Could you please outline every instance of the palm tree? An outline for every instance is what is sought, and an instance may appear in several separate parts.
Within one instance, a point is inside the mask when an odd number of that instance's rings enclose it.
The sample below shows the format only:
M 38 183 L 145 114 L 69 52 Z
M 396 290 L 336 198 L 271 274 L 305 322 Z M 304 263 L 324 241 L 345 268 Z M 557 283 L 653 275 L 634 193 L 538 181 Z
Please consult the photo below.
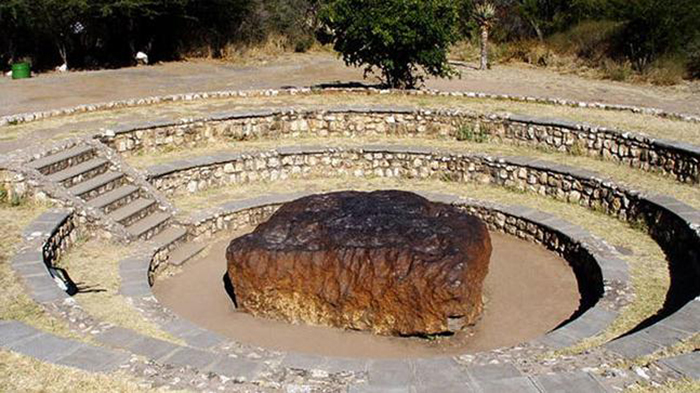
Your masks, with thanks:
M 488 46 L 489 32 L 493 24 L 497 20 L 495 7 L 490 1 L 483 1 L 475 6 L 473 12 L 473 16 L 476 22 L 479 26 L 481 30 L 481 48 L 480 69 L 485 71 L 488 67 Z

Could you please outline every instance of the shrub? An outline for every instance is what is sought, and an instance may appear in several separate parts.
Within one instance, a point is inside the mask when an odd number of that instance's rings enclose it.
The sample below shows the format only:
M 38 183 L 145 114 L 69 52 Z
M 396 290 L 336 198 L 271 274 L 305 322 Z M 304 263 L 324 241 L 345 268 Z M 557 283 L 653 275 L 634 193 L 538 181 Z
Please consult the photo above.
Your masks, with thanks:
M 538 66 L 547 66 L 551 64 L 553 56 L 552 52 L 547 45 L 537 40 L 531 39 L 505 44 L 500 51 L 495 51 L 496 57 L 501 59 L 504 61 L 519 61 Z
M 616 51 L 623 54 L 630 60 L 637 71 L 644 72 L 656 60 L 666 55 L 680 53 L 700 32 L 700 26 L 697 22 L 700 18 L 700 3 L 696 0 L 676 0 L 672 1 L 660 0 L 610 0 L 615 4 L 616 16 L 623 24 L 617 35 Z
M 604 20 L 600 21 L 585 21 L 578 24 L 569 30 L 555 34 L 548 38 L 547 42 L 551 47 L 555 51 L 562 54 L 573 55 L 588 60 L 596 61 L 608 55 L 614 35 L 619 28 L 620 24 L 618 22 Z
M 460 125 L 457 127 L 456 136 L 457 141 L 464 141 L 476 143 L 486 143 L 489 139 L 489 135 L 487 131 L 480 128 L 476 129 L 470 124 L 466 123 Z
M 652 83 L 658 85 L 674 85 L 682 82 L 683 79 L 686 74 L 686 62 L 682 55 L 676 55 L 674 56 L 666 56 L 654 62 L 650 67 L 650 69 L 646 76 L 647 80 Z
M 333 0 L 324 8 L 322 20 L 336 51 L 340 53 L 346 64 L 365 68 L 365 74 L 373 73 L 378 69 L 385 84 L 393 88 L 412 88 L 422 81 L 422 76 L 417 73 L 421 70 L 430 75 L 441 77 L 450 77 L 454 72 L 447 63 L 447 49 L 456 41 L 456 11 L 452 0 Z
M 634 70 L 629 62 L 618 62 L 610 59 L 606 59 L 602 64 L 602 68 L 603 76 L 608 79 L 621 82 L 629 80 L 634 74 Z
M 700 79 L 700 39 L 698 39 L 690 46 L 688 52 L 688 56 L 687 67 L 689 76 L 692 78 Z

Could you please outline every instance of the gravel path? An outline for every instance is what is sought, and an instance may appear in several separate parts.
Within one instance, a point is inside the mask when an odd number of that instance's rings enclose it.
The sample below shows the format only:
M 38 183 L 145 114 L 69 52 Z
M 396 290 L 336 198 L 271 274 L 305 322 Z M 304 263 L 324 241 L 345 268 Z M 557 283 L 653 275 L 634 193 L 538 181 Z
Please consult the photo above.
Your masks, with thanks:
M 286 55 L 270 63 L 253 66 L 244 66 L 214 61 L 201 60 L 168 63 L 154 66 L 62 74 L 43 74 L 29 80 L 14 81 L 8 78 L 0 78 L 0 116 L 12 114 L 48 110 L 78 105 L 157 95 L 223 90 L 261 89 L 343 83 L 377 83 L 376 79 L 363 80 L 361 70 L 347 67 L 332 54 L 325 53 Z M 428 80 L 425 87 L 443 90 L 477 91 L 489 93 L 533 96 L 653 107 L 673 112 L 700 115 L 700 83 L 695 82 L 671 87 L 657 87 L 588 79 L 572 75 L 564 75 L 552 71 L 518 65 L 498 66 L 487 72 L 479 72 L 468 66 L 457 66 L 462 78 L 450 80 Z

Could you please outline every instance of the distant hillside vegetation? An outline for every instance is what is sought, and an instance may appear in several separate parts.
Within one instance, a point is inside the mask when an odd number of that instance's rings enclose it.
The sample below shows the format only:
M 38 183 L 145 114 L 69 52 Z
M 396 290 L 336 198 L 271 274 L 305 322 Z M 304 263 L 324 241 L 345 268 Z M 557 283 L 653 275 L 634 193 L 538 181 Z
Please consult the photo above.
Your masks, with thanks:
M 188 56 L 223 58 L 233 57 L 240 49 L 261 46 L 271 41 L 281 50 L 306 51 L 316 42 L 317 34 L 324 32 L 318 17 L 322 8 L 334 0 L 0 0 L 0 68 L 7 70 L 13 61 L 30 60 L 35 69 L 51 69 L 65 63 L 72 69 L 86 69 L 118 67 L 134 64 L 137 51 L 147 52 L 151 61 L 173 60 Z M 617 80 L 638 79 L 664 84 L 676 83 L 683 78 L 700 78 L 700 0 L 491 0 L 497 11 L 497 19 L 491 33 L 494 62 L 523 61 L 540 66 L 567 68 L 579 72 L 589 71 L 597 75 Z M 462 38 L 462 43 L 453 48 L 453 55 L 468 60 L 477 55 L 479 34 L 472 16 L 474 7 L 485 0 L 452 0 L 453 5 L 460 16 L 454 28 Z

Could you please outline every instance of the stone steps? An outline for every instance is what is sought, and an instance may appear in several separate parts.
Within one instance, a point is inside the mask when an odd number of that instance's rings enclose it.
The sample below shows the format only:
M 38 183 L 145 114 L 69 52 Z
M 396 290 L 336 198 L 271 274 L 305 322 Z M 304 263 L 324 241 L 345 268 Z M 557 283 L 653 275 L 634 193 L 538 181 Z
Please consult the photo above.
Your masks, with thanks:
M 176 266 L 180 266 L 187 262 L 201 253 L 206 247 L 206 245 L 199 243 L 186 243 L 178 247 L 170 253 L 169 258 L 169 264 Z
M 119 208 L 108 214 L 108 216 L 123 225 L 127 227 L 139 220 L 153 213 L 157 207 L 155 200 L 144 198 L 138 198 Z
M 173 248 L 177 246 L 186 239 L 187 235 L 187 230 L 181 227 L 169 227 L 160 232 L 151 239 L 159 248 Z
M 136 185 L 127 184 L 113 190 L 105 193 L 89 201 L 87 205 L 101 210 L 105 213 L 108 214 L 131 202 L 139 197 L 139 189 Z
M 169 222 L 172 217 L 170 214 L 163 212 L 157 212 L 140 219 L 125 229 L 132 236 L 144 240 L 149 240 L 161 231 L 165 225 Z
M 110 163 L 105 159 L 97 157 L 91 159 L 69 167 L 63 170 L 53 173 L 47 177 L 52 181 L 60 183 L 66 187 L 70 187 L 94 177 L 107 171 Z
M 95 147 L 83 144 L 75 146 L 40 159 L 28 162 L 28 166 L 41 172 L 47 180 L 66 188 L 69 194 L 83 200 L 90 207 L 95 208 L 126 229 L 126 233 L 120 235 L 143 240 L 148 240 L 160 234 L 172 220 L 172 214 L 158 210 L 162 206 L 157 196 L 151 194 L 148 187 L 138 182 L 138 175 L 132 174 L 128 176 L 121 170 L 110 169 L 125 164 L 112 161 L 109 154 Z M 186 234 L 185 229 L 173 228 L 157 239 L 167 243 L 166 247 L 171 250 L 181 243 Z M 188 247 L 182 250 L 178 258 L 183 262 L 202 250 Z
M 125 176 L 120 172 L 108 171 L 102 174 L 69 188 L 69 191 L 74 195 L 88 201 L 97 197 L 109 191 L 111 191 L 123 185 Z
M 95 149 L 91 146 L 83 145 L 79 145 L 48 156 L 27 163 L 29 167 L 37 170 L 44 175 L 49 175 L 88 160 L 95 156 Z

